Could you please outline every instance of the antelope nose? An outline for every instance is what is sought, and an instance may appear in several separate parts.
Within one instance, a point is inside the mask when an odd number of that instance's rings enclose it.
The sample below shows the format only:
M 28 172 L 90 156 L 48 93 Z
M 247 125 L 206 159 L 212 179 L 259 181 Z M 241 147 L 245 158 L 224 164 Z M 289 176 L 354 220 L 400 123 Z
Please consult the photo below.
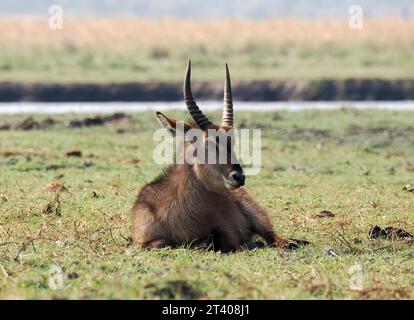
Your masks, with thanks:
M 244 185 L 245 181 L 245 175 L 244 175 L 240 173 L 235 172 L 230 175 L 232 179 L 234 179 L 240 186 Z

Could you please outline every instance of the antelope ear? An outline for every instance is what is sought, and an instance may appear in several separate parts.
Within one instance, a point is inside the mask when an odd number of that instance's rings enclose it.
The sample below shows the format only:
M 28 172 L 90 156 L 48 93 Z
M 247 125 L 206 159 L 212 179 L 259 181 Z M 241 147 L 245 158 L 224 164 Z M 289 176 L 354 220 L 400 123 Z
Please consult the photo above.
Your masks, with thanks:
M 176 136 L 177 132 L 177 128 L 179 131 L 180 129 L 185 131 L 183 133 L 187 132 L 191 127 L 189 124 L 183 121 L 178 121 L 172 118 L 170 118 L 158 111 L 157 110 L 156 115 L 162 127 L 164 127 L 172 136 Z

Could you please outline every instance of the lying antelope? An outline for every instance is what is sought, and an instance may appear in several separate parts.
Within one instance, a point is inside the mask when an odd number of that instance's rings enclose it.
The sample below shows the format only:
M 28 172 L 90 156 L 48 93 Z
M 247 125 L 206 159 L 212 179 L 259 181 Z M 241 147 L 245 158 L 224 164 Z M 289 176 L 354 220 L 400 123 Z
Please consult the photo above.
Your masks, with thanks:
M 285 240 L 277 236 L 272 227 L 269 217 L 264 209 L 252 198 L 244 187 L 245 177 L 243 170 L 237 161 L 231 161 L 229 156 L 235 157 L 232 139 L 208 139 L 212 129 L 220 134 L 226 134 L 233 129 L 233 105 L 229 72 L 226 64 L 226 73 L 224 91 L 223 119 L 221 125 L 215 125 L 202 113 L 192 95 L 190 82 L 191 66 L 190 60 L 186 71 L 183 88 L 185 103 L 194 123 L 187 123 L 170 118 L 160 112 L 156 113 L 160 124 L 176 137 L 178 127 L 182 127 L 185 132 L 191 129 L 197 129 L 202 130 L 205 151 L 210 150 L 207 145 L 214 143 L 217 150 L 227 150 L 229 155 L 226 163 L 205 164 L 199 160 L 199 154 L 195 153 L 190 142 L 185 142 L 181 151 L 181 155 L 194 160 L 189 163 L 173 164 L 158 178 L 144 187 L 140 192 L 132 211 L 132 228 L 134 244 L 143 248 L 160 248 L 168 246 L 174 247 L 186 244 L 198 243 L 213 238 L 214 249 L 223 252 L 228 252 L 237 250 L 248 244 L 254 234 L 258 234 L 271 246 L 291 249 L 308 242 L 297 240 Z

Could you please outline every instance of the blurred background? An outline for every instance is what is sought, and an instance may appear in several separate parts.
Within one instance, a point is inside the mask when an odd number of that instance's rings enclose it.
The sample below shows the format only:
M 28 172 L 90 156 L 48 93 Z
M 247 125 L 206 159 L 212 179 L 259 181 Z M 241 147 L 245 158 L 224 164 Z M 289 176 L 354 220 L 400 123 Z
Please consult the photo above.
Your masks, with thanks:
M 414 299 L 413 239 L 397 239 L 414 230 L 414 0 L 27 0 L 0 0 L 0 299 L 382 299 Z M 167 140 L 158 141 L 154 135 L 160 127 L 153 110 L 162 110 L 169 116 L 182 120 L 191 120 L 182 97 L 182 82 L 188 58 L 192 60 L 192 84 L 194 96 L 213 123 L 221 123 L 225 61 L 229 63 L 232 80 L 236 129 L 258 129 L 261 133 L 261 173 L 248 178 L 248 188 L 269 211 L 272 222 L 283 237 L 309 240 L 311 245 L 295 254 L 278 253 L 269 248 L 224 257 L 202 250 L 167 250 L 155 253 L 131 247 L 130 209 L 140 188 L 158 176 L 164 166 L 153 162 Z M 249 130 L 242 149 L 252 156 L 255 132 Z M 56 287 L 59 274 L 64 279 L 62 288 Z M 356 274 L 364 284 L 354 286 Z
M 224 63 L 229 61 L 237 100 L 396 100 L 413 99 L 414 43 L 414 2 L 409 0 L 380 1 L 376 0 L 361 0 L 357 3 L 363 10 L 363 29 L 349 28 L 350 8 L 356 1 L 330 0 L 301 1 L 279 0 L 220 1 L 180 0 L 171 1 L 151 0 L 65 0 L 34 0 L 28 1 L 0 0 L 0 101 L 97 101 L 118 100 L 125 101 L 148 100 L 175 101 L 181 99 L 180 84 L 188 57 L 192 59 L 195 90 L 206 100 L 220 97 Z M 53 4 L 62 7 L 62 28 L 52 29 L 49 24 L 54 12 L 48 12 Z

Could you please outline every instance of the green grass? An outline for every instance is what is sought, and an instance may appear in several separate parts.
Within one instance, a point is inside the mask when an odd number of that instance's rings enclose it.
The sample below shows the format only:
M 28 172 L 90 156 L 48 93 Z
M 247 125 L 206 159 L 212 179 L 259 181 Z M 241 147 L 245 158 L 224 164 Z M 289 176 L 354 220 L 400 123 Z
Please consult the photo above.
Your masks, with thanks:
M 406 241 L 372 240 L 368 238 L 369 228 L 374 225 L 400 227 L 412 233 L 414 229 L 414 194 L 403 190 L 405 184 L 414 184 L 414 112 L 358 111 L 345 108 L 337 111 L 315 111 L 268 113 L 236 112 L 236 122 L 250 128 L 262 127 L 262 170 L 259 175 L 248 177 L 247 185 L 258 201 L 267 207 L 275 229 L 281 236 L 308 239 L 312 245 L 292 252 L 269 248 L 225 254 L 183 248 L 174 250 L 144 251 L 127 245 L 126 237 L 130 236 L 130 208 L 140 188 L 160 173 L 162 168 L 152 162 L 152 133 L 158 126 L 153 113 L 135 114 L 129 123 L 82 129 L 67 129 L 61 123 L 50 129 L 26 132 L 14 130 L 0 132 L 0 298 L 82 299 L 99 298 L 154 299 L 173 298 L 248 299 L 357 299 L 414 298 L 414 276 L 413 244 Z M 49 288 L 49 269 L 58 265 L 66 274 L 61 291 Z M 363 274 L 363 290 L 349 289 L 349 268 L 357 264 L 361 266 Z M 68 190 L 58 196 L 43 189 L 51 182 L 63 184 Z M 314 215 L 322 210 L 335 212 L 334 218 L 314 219 Z M 82 158 L 68 158 L 65 153 L 72 150 L 82 150 Z M 22 118 L 7 115 L 4 119 L 14 124 Z M 171 111 L 165 113 L 183 118 L 188 116 L 183 112 Z M 339 257 L 328 256 L 323 252 L 330 247 Z M 79 115 L 55 116 L 63 122 Z
M 412 79 L 412 73 L 408 72 L 414 68 L 413 50 L 412 46 L 388 46 L 372 47 L 364 43 L 351 46 L 334 43 L 330 45 L 316 46 L 301 44 L 279 46 L 256 43 L 249 50 L 240 47 L 194 46 L 129 48 L 119 52 L 111 49 L 95 47 L 61 47 L 55 48 L 51 46 L 42 48 L 28 47 L 24 49 L 4 46 L 0 46 L 0 81 L 55 83 L 93 83 L 162 81 L 173 82 L 182 81 L 183 71 L 188 58 L 192 59 L 194 66 L 194 79 L 198 81 L 222 81 L 224 62 L 229 62 L 233 71 L 232 76 L 235 81 L 289 79 L 297 80 L 344 79 L 352 78 L 361 79 L 373 78 L 390 79 Z

